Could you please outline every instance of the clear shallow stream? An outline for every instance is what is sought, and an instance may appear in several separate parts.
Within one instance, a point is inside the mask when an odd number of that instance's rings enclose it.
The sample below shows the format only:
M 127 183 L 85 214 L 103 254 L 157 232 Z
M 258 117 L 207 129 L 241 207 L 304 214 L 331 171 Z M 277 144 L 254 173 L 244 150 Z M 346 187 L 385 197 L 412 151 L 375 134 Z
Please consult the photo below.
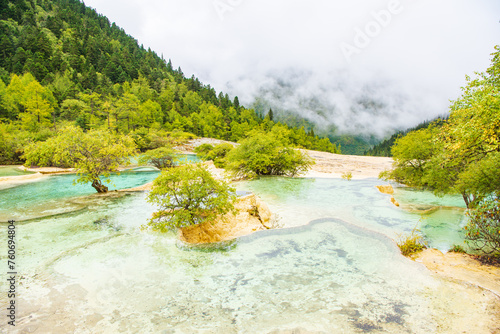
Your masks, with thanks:
M 400 209 L 390 203 L 390 196 L 379 193 L 375 186 L 381 184 L 378 180 L 348 181 L 332 179 L 303 179 L 267 178 L 238 184 L 238 190 L 250 190 L 259 195 L 280 218 L 286 229 L 262 231 L 214 249 L 187 248 L 177 242 L 174 234 L 163 235 L 140 230 L 155 209 L 145 201 L 145 193 L 115 193 L 108 196 L 95 195 L 89 185 L 72 185 L 73 176 L 50 176 L 40 181 L 0 191 L 0 213 L 2 221 L 13 218 L 21 221 L 17 227 L 19 286 L 18 332 L 58 333 L 280 333 L 301 328 L 312 332 L 333 333 L 381 332 L 400 333 L 436 333 L 457 316 L 442 304 L 467 303 L 467 296 L 460 292 L 452 291 L 441 281 L 431 276 L 424 267 L 401 256 L 392 239 L 401 233 L 409 232 L 418 224 L 431 246 L 447 250 L 452 244 L 461 243 L 460 227 L 463 223 L 463 208 L 451 206 L 463 206 L 457 198 L 436 199 L 431 194 L 398 189 L 395 198 L 403 204 Z M 129 172 L 115 177 L 113 181 L 118 189 L 134 187 L 150 181 L 158 173 L 148 172 Z M 1 291 L 7 290 L 2 280 Z M 3 304 L 7 296 L 0 295 Z M 0 322 L 0 330 L 7 328 Z

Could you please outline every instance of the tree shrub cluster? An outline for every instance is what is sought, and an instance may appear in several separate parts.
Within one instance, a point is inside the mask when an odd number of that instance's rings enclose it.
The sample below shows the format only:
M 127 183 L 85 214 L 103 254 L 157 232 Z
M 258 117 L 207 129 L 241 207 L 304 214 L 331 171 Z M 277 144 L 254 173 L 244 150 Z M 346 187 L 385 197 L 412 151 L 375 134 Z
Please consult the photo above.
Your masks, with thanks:
M 438 127 L 443 124 L 443 121 L 448 117 L 439 117 L 435 119 L 430 121 L 425 121 L 413 128 L 408 129 L 404 131 L 399 131 L 392 135 L 390 138 L 386 139 L 369 149 L 364 152 L 364 155 L 369 156 L 375 156 L 392 157 L 392 149 L 397 139 L 405 136 L 410 133 L 421 129 L 425 129 L 431 126 Z
M 251 136 L 240 141 L 238 146 L 229 152 L 226 159 L 227 159 L 226 169 L 233 173 L 236 177 L 247 178 L 258 176 L 270 175 L 295 176 L 307 171 L 313 163 L 309 156 L 297 149 L 290 146 L 285 137 L 280 137 L 278 133 L 273 132 L 269 133 L 254 132 Z
M 465 228 L 466 233 L 466 237 L 470 245 L 476 250 L 489 254 L 495 253 L 500 255 L 500 198 L 496 196 L 483 201 L 473 210 L 469 211 L 469 221 Z
M 498 219 L 496 215 L 499 203 L 497 199 L 500 194 L 500 46 L 496 46 L 496 51 L 492 55 L 492 64 L 484 73 L 479 73 L 476 79 L 467 78 L 468 82 L 460 98 L 452 102 L 449 118 L 438 126 L 432 125 L 427 128 L 411 132 L 404 137 L 397 139 L 392 151 L 395 162 L 393 170 L 384 172 L 381 177 L 394 180 L 411 186 L 431 189 L 437 194 L 457 193 L 462 195 L 465 203 L 469 209 L 471 218 L 468 227 L 467 238 L 475 243 L 484 242 L 487 248 L 498 250 L 500 245 L 498 235 Z
M 212 160 L 217 168 L 226 168 L 235 178 L 251 178 L 259 176 L 295 176 L 306 172 L 314 162 L 307 154 L 292 146 L 284 135 L 277 128 L 268 133 L 257 131 L 252 132 L 247 138 L 240 140 L 236 146 L 229 143 L 222 143 L 215 146 L 208 144 L 203 144 L 195 149 L 199 157 L 204 160 Z
M 233 203 L 236 197 L 235 191 L 226 181 L 215 179 L 210 172 L 201 164 L 194 165 L 182 165 L 178 167 L 162 171 L 161 175 L 154 180 L 152 191 L 148 194 L 148 201 L 158 206 L 159 211 L 155 212 L 148 225 L 154 230 L 161 231 L 173 230 L 191 225 L 200 224 L 207 221 L 212 221 L 218 217 L 230 211 L 234 208 Z
M 128 165 L 130 157 L 136 153 L 136 147 L 132 138 L 125 135 L 116 135 L 104 130 L 92 130 L 85 133 L 80 127 L 70 126 L 61 130 L 57 135 L 52 137 L 45 141 L 33 143 L 27 146 L 24 157 L 28 167 L 35 165 L 40 166 L 54 166 L 75 168 L 78 176 L 76 182 L 81 183 L 90 183 L 95 190 L 100 193 L 108 192 L 108 188 L 104 183 L 109 182 L 108 178 L 112 172 L 116 172 L 119 166 Z
M 222 143 L 214 146 L 210 144 L 203 144 L 195 148 L 195 152 L 199 158 L 206 161 L 210 160 L 213 161 L 215 166 L 219 168 L 223 168 L 227 165 L 227 161 L 226 156 L 227 158 L 228 153 L 234 149 L 233 145 L 229 143 Z
M 177 155 L 177 151 L 171 148 L 172 147 L 161 147 L 151 150 L 147 151 L 139 157 L 138 161 L 140 165 L 145 165 L 149 164 L 159 169 L 163 169 L 170 168 L 174 167 L 178 160 Z

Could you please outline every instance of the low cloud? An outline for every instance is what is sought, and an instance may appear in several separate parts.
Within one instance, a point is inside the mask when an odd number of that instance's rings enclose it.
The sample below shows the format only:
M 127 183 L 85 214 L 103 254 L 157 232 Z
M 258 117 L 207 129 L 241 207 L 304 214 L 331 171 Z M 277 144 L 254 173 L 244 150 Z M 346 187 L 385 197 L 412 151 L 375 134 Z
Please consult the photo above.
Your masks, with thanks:
M 500 13 L 500 4 L 494 0 L 473 1 L 467 0 L 367 0 L 345 1 L 317 0 L 313 2 L 276 0 L 269 2 L 262 0 L 190 0 L 128 0 L 123 2 L 114 0 L 92 0 L 85 3 L 106 15 L 144 44 L 182 68 L 187 77 L 193 74 L 205 83 L 239 98 L 247 106 L 252 105 L 256 97 L 264 98 L 280 109 L 299 114 L 322 126 L 335 124 L 339 131 L 374 134 L 381 137 L 396 129 L 405 128 L 447 112 L 449 101 L 458 97 L 466 74 L 487 69 L 494 45 L 499 44 L 498 36 Z

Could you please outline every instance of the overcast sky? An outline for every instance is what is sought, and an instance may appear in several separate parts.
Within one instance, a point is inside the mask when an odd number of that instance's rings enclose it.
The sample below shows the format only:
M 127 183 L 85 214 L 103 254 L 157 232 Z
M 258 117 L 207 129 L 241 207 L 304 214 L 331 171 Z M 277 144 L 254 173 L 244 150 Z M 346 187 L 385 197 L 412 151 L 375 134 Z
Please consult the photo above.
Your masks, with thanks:
M 144 45 L 173 62 L 174 67 L 180 66 L 186 76 L 196 75 L 203 82 L 239 98 L 242 103 L 250 105 L 257 94 L 264 95 L 284 80 L 290 88 L 278 98 L 273 94 L 266 94 L 268 99 L 276 98 L 274 103 L 322 123 L 335 123 L 342 131 L 366 131 L 383 135 L 395 129 L 415 125 L 421 121 L 447 112 L 449 100 L 458 97 L 466 74 L 472 75 L 476 71 L 483 71 L 490 65 L 490 57 L 495 45 L 500 44 L 500 1 L 493 0 L 226 0 L 86 0 L 86 4 L 105 15 Z M 322 116 L 300 102 L 312 97 L 323 107 Z M 364 98 L 374 99 L 378 108 L 360 106 L 359 101 Z

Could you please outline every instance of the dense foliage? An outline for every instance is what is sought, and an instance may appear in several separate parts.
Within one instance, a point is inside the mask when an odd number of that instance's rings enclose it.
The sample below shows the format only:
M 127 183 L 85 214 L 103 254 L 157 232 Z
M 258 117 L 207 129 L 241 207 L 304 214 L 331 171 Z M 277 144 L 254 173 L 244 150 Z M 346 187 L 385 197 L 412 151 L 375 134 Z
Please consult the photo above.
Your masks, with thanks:
M 238 146 L 228 153 L 226 169 L 230 171 L 237 177 L 247 178 L 262 175 L 279 175 L 294 176 L 302 173 L 308 170 L 313 162 L 308 155 L 297 149 L 290 147 L 285 137 L 281 137 L 279 132 L 264 133 L 258 132 L 254 132 L 251 136 L 240 141 Z
M 233 204 L 235 197 L 235 190 L 229 186 L 227 182 L 215 179 L 210 172 L 200 164 L 194 165 L 183 165 L 175 168 L 164 170 L 159 177 L 155 179 L 152 190 L 148 196 L 148 201 L 159 206 L 159 211 L 155 212 L 149 224 L 154 230 L 163 231 L 179 228 L 202 223 L 208 221 L 212 221 L 219 216 L 224 214 L 233 209 Z
M 425 129 L 431 126 L 439 126 L 443 124 L 443 120 L 447 117 L 440 117 L 436 119 L 431 121 L 425 121 L 413 128 L 408 129 L 403 131 L 399 131 L 392 135 L 390 138 L 386 139 L 364 152 L 364 155 L 371 156 L 375 156 L 392 157 L 392 147 L 394 146 L 397 139 L 405 136 L 410 133 L 421 129 Z
M 170 168 L 174 166 L 177 160 L 176 150 L 175 150 L 170 147 L 164 146 L 166 147 L 161 147 L 151 150 L 147 151 L 140 156 L 138 160 L 139 164 L 148 165 L 152 165 L 157 168 L 160 169 Z
M 438 150 L 438 143 L 433 142 L 437 131 L 435 127 L 431 127 L 418 130 L 408 133 L 406 136 L 397 138 L 392 149 L 392 154 L 394 158 L 394 170 L 382 173 L 382 176 L 413 187 L 421 187 L 430 186 L 427 181 L 429 170 L 430 162 Z
M 226 155 L 227 156 L 229 152 L 233 150 L 234 146 L 229 143 L 220 143 L 219 145 L 213 146 L 209 144 L 203 144 L 197 147 L 195 151 L 200 159 L 207 161 L 209 160 L 213 161 L 215 166 L 219 168 L 224 168 L 227 163 Z
M 477 250 L 487 253 L 496 253 L 500 254 L 500 200 L 499 196 L 494 198 L 490 198 L 485 200 L 476 207 L 476 209 L 469 212 L 469 222 L 465 228 L 466 232 L 466 238 L 471 245 Z
M 120 165 L 126 165 L 129 161 L 129 157 L 135 153 L 135 145 L 131 137 L 120 135 L 116 135 L 107 131 L 99 130 L 92 130 L 85 133 L 81 128 L 71 126 L 63 129 L 55 136 L 43 142 L 34 143 L 26 147 L 25 152 L 26 165 L 50 166 L 71 167 L 77 170 L 78 177 L 77 182 L 82 183 L 90 183 L 98 193 L 103 193 L 108 191 L 108 187 L 104 185 L 101 179 L 104 177 L 106 182 L 110 182 L 108 178 L 111 172 L 117 171 Z
M 171 62 L 142 47 L 119 27 L 78 0 L 21 0 L 17 1 L 7 0 L 0 3 L 0 159 L 2 163 L 19 163 L 24 147 L 32 142 L 41 141 L 55 135 L 57 129 L 68 123 L 75 124 L 86 131 L 93 129 L 107 129 L 113 132 L 132 135 L 141 151 L 158 148 L 139 141 L 146 137 L 159 137 L 166 132 L 186 132 L 201 136 L 234 141 L 244 138 L 249 131 L 256 129 L 267 132 L 275 126 L 284 126 L 268 118 L 259 116 L 255 111 L 241 106 L 237 97 L 231 98 L 226 94 L 218 93 L 209 85 L 203 85 L 196 77 L 186 78 L 180 68 L 174 69 Z M 340 151 L 326 138 L 322 139 L 300 128 L 287 127 L 290 142 L 297 146 L 332 152 Z

